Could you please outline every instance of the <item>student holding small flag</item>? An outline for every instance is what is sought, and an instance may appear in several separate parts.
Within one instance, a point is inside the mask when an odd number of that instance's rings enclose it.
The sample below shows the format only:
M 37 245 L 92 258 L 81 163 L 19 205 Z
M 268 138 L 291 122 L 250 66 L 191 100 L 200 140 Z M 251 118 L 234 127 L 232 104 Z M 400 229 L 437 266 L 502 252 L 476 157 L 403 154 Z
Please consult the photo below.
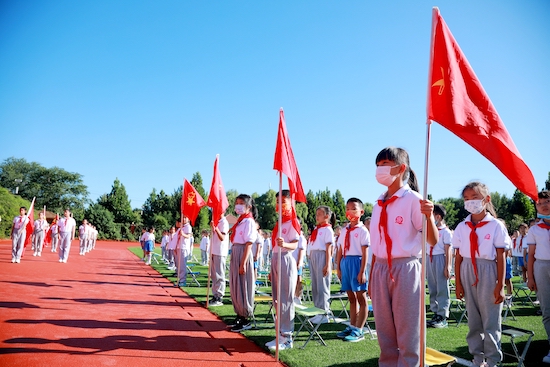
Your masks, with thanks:
M 530 228 L 526 241 L 529 246 L 530 250 L 529 262 L 527 267 L 528 273 L 528 286 L 530 290 L 536 291 L 542 313 L 542 321 L 550 344 L 550 193 L 547 189 L 539 192 L 536 204 L 538 222 Z M 550 352 L 543 358 L 542 362 L 550 364 Z
M 51 225 L 49 231 L 49 235 L 51 238 L 51 252 L 57 252 L 57 248 L 59 240 L 59 233 L 57 221 L 58 223 L 59 219 L 59 218 L 57 214 Z
M 74 239 L 76 230 L 76 224 L 75 219 L 71 217 L 71 213 L 69 209 L 65 209 L 64 213 L 64 217 L 58 222 L 60 239 L 59 252 L 59 263 L 66 263 L 68 259 L 71 247 L 71 243 Z
M 46 233 L 48 229 L 48 224 L 45 218 L 44 212 L 41 211 L 39 214 L 39 218 L 34 222 L 33 241 L 33 249 L 34 251 L 33 256 L 41 256 L 44 244 L 45 238 Z
M 511 241 L 504 224 L 496 218 L 496 214 L 492 203 L 488 187 L 480 182 L 470 182 L 462 191 L 465 209 L 470 213 L 463 222 L 459 223 L 454 232 L 452 241 L 453 247 L 457 249 L 455 261 L 456 295 L 458 299 L 465 298 L 468 315 L 468 323 L 469 331 L 466 337 L 470 353 L 474 356 L 473 365 L 493 367 L 499 364 L 502 358 L 500 338 L 502 317 L 501 312 L 504 299 L 505 269 L 505 252 L 511 245 Z
M 178 276 L 178 286 L 181 287 L 186 286 L 187 272 L 187 260 L 192 249 L 191 244 L 192 232 L 192 228 L 189 222 L 189 218 L 184 215 L 182 219 L 182 226 L 177 232 L 175 236 L 176 238 L 176 245 L 175 254 L 176 264 Z
M 213 219 L 211 223 L 212 233 L 211 249 L 212 255 L 210 270 L 212 285 L 212 299 L 209 303 L 210 306 L 222 306 L 225 293 L 226 280 L 225 277 L 225 265 L 228 254 L 229 242 L 229 236 L 227 235 L 229 230 L 229 224 L 223 211 L 220 219 L 216 225 Z
M 24 245 L 26 238 L 26 229 L 29 219 L 26 213 L 26 207 L 20 207 L 20 215 L 14 218 L 10 236 L 12 240 L 12 263 L 19 263 L 22 256 Z

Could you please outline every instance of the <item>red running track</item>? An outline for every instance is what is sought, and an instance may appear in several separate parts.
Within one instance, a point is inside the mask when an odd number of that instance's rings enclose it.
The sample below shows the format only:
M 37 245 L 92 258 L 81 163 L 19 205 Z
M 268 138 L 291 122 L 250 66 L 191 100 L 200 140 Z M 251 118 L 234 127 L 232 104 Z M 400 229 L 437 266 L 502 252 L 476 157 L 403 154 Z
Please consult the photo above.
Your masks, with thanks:
M 207 367 L 228 366 L 242 367 L 253 366 L 280 366 L 271 355 L 240 334 L 228 331 L 222 321 L 133 255 L 127 249 L 129 243 L 100 241 L 94 250 L 84 256 L 79 256 L 78 242 L 74 240 L 68 263 L 59 263 L 57 255 L 46 248 L 41 257 L 33 257 L 29 250 L 19 265 L 11 263 L 11 241 L 1 240 L 0 245 L 0 366 L 47 366 L 70 367 L 115 366 L 179 366 Z

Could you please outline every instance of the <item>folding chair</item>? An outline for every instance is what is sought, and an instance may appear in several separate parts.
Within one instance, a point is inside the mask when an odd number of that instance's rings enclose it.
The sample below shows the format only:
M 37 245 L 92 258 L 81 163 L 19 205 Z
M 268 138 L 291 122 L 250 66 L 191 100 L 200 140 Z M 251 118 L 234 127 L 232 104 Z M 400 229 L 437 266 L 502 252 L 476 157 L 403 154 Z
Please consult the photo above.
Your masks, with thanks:
M 459 326 L 463 319 L 467 319 L 467 311 L 466 309 L 464 300 L 454 298 L 450 298 L 450 313 L 453 317 L 457 323 L 457 327 Z M 457 313 L 461 315 L 458 317 L 454 314 Z
M 339 279 L 337 274 L 337 270 L 333 269 L 332 272 L 332 282 L 336 284 L 341 284 L 340 279 Z
M 341 318 L 344 314 L 346 319 L 349 319 L 349 314 L 347 310 L 347 306 L 349 302 L 348 295 L 344 292 L 340 293 L 334 293 L 330 295 L 329 302 L 329 307 L 331 307 L 333 300 L 337 300 L 341 303 L 342 309 L 339 313 L 337 317 Z M 333 320 L 333 322 L 337 322 L 335 314 L 334 314 L 331 309 L 331 315 L 330 315 Z
M 319 315 L 328 317 L 328 312 L 322 309 L 314 307 L 307 307 L 300 305 L 295 305 L 295 313 L 301 324 L 300 328 L 295 332 L 295 338 L 304 328 L 309 332 L 309 336 L 305 342 L 299 349 L 304 349 L 307 344 L 314 338 L 322 345 L 326 346 L 326 343 L 318 332 L 318 328 L 323 323 L 320 321 L 315 325 L 311 324 L 310 318 L 314 317 Z
M 529 287 L 523 286 L 519 286 L 521 287 L 514 287 L 514 298 L 518 298 L 517 299 L 521 298 L 522 300 L 522 305 L 526 304 L 527 303 L 525 299 L 526 298 L 531 304 L 534 308 L 536 306 L 534 302 L 531 298 L 532 294 L 533 296 L 533 291 L 528 288 Z M 522 295 L 520 297 L 520 291 Z
M 456 362 L 456 358 L 452 356 L 430 348 L 426 348 L 426 353 L 425 358 L 427 366 L 436 366 L 443 365 L 450 366 Z
M 260 303 L 268 303 L 269 305 L 269 310 L 267 315 L 265 318 L 264 323 L 267 323 L 269 315 L 271 314 L 272 319 L 274 320 L 273 309 L 273 302 L 272 297 L 271 295 L 263 294 L 256 294 L 254 298 L 254 305 L 252 317 L 253 318 L 254 328 L 257 328 L 257 321 L 255 316 L 255 312 L 257 304 Z
M 303 287 L 303 297 L 304 301 L 307 301 L 312 302 L 311 287 L 311 279 L 304 276 L 303 277 L 302 281 Z
M 516 321 L 516 318 L 513 312 L 512 307 L 513 306 L 512 299 L 512 295 L 506 295 L 503 304 L 503 310 L 504 314 L 502 320 L 503 323 L 506 319 L 508 315 L 508 313 L 510 313 L 514 321 Z
M 503 351 L 503 354 L 510 356 L 514 358 L 518 361 L 517 367 L 524 367 L 524 360 L 531 342 L 534 335 L 534 331 L 527 330 L 514 327 L 507 325 L 502 325 L 502 336 L 510 337 L 511 344 L 514 354 L 507 353 Z M 515 339 L 519 337 L 527 337 L 527 341 L 521 353 L 520 352 L 516 343 L 515 344 Z
M 193 281 L 194 281 L 196 285 L 200 287 L 200 284 L 197 279 L 197 276 L 200 275 L 200 272 L 193 272 L 190 267 L 191 266 L 187 265 L 187 277 L 191 277 Z

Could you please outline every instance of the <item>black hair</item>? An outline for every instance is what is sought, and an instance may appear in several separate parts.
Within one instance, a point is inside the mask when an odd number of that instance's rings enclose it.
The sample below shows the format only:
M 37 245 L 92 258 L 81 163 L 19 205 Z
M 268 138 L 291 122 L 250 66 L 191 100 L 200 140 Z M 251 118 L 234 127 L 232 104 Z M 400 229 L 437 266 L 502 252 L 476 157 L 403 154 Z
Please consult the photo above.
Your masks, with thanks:
M 285 189 L 281 191 L 282 197 L 287 198 L 291 198 L 291 195 L 290 190 L 286 189 Z M 280 197 L 279 196 L 279 192 L 276 193 L 276 198 Z
M 392 161 L 399 165 L 403 164 L 407 167 L 403 176 L 403 180 L 406 180 L 408 184 L 413 191 L 419 192 L 419 187 L 416 176 L 415 172 L 410 168 L 409 155 L 404 149 L 395 147 L 388 147 L 381 150 L 376 157 L 375 164 L 383 160 L 387 160 Z
M 240 199 L 244 201 L 245 205 L 251 207 L 250 211 L 253 216 L 254 219 L 256 220 L 258 216 L 258 212 L 254 199 L 250 196 L 246 194 L 241 194 L 236 197 L 236 200 Z
M 27 208 L 23 206 L 19 208 L 21 209 L 19 210 L 24 209 L 26 212 Z
M 445 207 L 441 204 L 434 204 L 434 208 L 433 211 L 434 215 L 440 215 L 442 219 L 444 219 L 446 215 L 446 211 Z
M 543 190 L 538 193 L 538 198 L 541 199 L 546 199 L 550 198 L 550 191 L 546 190 Z
M 360 209 L 363 209 L 364 207 L 363 203 L 360 199 L 353 197 L 347 200 L 346 204 L 351 203 L 358 203 L 360 207 Z
M 464 197 L 464 192 L 469 189 L 470 189 L 481 195 L 484 199 L 485 198 L 490 195 L 490 193 L 489 189 L 486 185 L 482 183 L 477 181 L 474 181 L 467 184 L 462 191 L 462 197 Z M 486 209 L 494 218 L 498 217 L 492 201 L 490 201 L 486 203 Z
M 334 212 L 332 211 L 330 207 L 323 205 L 319 206 L 318 206 L 316 210 L 323 210 L 325 214 L 329 216 L 329 223 L 330 223 L 332 227 L 334 227 L 336 223 L 336 216 Z

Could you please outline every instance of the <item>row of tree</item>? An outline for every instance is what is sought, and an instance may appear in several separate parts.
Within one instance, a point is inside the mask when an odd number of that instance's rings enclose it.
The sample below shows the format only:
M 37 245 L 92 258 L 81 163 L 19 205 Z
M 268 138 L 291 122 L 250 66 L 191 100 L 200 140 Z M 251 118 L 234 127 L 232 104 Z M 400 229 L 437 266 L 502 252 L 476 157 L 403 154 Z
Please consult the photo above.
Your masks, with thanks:
M 95 203 L 87 200 L 87 188 L 83 183 L 81 174 L 67 172 L 57 167 L 48 169 L 35 162 L 28 163 L 23 159 L 9 158 L 0 165 L 0 186 L 6 188 L 0 192 L 0 214 L 4 219 L 9 218 L 9 222 L 5 220 L 0 222 L 0 235 L 7 236 L 11 227 L 11 218 L 18 214 L 19 205 L 26 205 L 36 195 L 36 207 L 41 208 L 44 204 L 52 211 L 61 213 L 65 207 L 70 207 L 77 222 L 85 218 L 97 227 L 100 239 L 129 240 L 137 240 L 141 228 L 154 226 L 158 231 L 168 229 L 180 220 L 182 186 L 176 188 L 172 194 L 153 189 L 142 208 L 132 208 L 124 185 L 116 178 L 110 192 L 101 196 Z M 306 232 L 315 226 L 315 216 L 316 208 L 321 205 L 329 206 L 335 213 L 338 225 L 345 223 L 345 199 L 338 189 L 333 193 L 328 189 L 314 193 L 310 190 L 306 195 L 307 203 L 297 203 L 296 211 Z M 499 216 L 507 222 L 510 231 L 514 230 L 522 223 L 534 218 L 536 213 L 534 204 L 527 196 L 516 190 L 511 198 L 496 192 L 490 195 Z M 261 228 L 272 229 L 277 221 L 275 190 L 269 190 L 262 194 L 252 194 L 257 206 L 259 215 L 258 221 Z M 435 201 L 444 205 L 447 210 L 447 223 L 451 229 L 467 216 L 462 199 L 449 197 Z M 200 230 L 209 228 L 211 218 L 210 210 L 205 206 L 200 212 L 194 226 L 195 235 L 199 236 Z M 201 175 L 197 172 L 190 181 L 204 199 L 208 197 Z M 230 189 L 227 193 L 229 204 L 227 214 L 234 214 L 234 201 L 239 192 Z M 363 219 L 371 215 L 373 205 L 364 200 L 365 212 Z M 19 185 L 19 196 L 14 196 L 8 192 L 14 192 L 16 185 Z M 550 173 L 545 185 L 546 189 L 550 189 Z M 17 178 L 24 181 L 18 183 Z

